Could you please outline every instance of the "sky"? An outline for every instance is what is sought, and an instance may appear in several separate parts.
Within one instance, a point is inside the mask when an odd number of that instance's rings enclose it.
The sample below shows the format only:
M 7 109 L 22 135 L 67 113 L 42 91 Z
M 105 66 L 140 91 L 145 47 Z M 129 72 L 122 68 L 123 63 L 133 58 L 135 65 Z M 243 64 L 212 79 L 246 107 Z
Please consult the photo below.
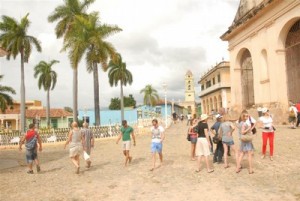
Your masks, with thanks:
M 138 104 L 142 104 L 143 96 L 139 91 L 149 83 L 158 91 L 159 97 L 164 98 L 163 82 L 167 83 L 167 98 L 176 102 L 184 101 L 184 75 L 190 69 L 194 76 L 196 97 L 200 96 L 200 88 L 198 82 L 202 74 L 222 60 L 229 60 L 228 43 L 221 40 L 220 37 L 232 23 L 238 8 L 239 0 L 125 0 L 98 0 L 88 8 L 88 12 L 98 11 L 100 15 L 100 22 L 119 26 L 123 31 L 107 38 L 122 56 L 123 60 L 133 75 L 133 84 L 124 88 L 124 95 L 132 94 Z M 61 62 L 52 66 L 58 75 L 58 79 L 55 89 L 50 93 L 51 107 L 60 108 L 67 106 L 72 107 L 72 71 L 66 52 L 61 52 L 62 46 L 62 40 L 56 38 L 54 30 L 56 23 L 49 23 L 47 19 L 57 6 L 62 4 L 64 0 L 0 0 L 0 15 L 7 15 L 14 18 L 18 21 L 28 13 L 31 24 L 28 33 L 41 41 L 42 53 L 33 50 L 28 63 L 25 63 L 25 76 L 26 100 L 41 100 L 46 106 L 46 92 L 38 89 L 37 81 L 34 77 L 34 68 L 42 59 L 48 62 L 54 59 Z M 20 100 L 20 55 L 14 60 L 8 60 L 4 57 L 0 57 L 0 74 L 4 75 L 1 85 L 12 86 L 18 93 L 12 97 L 16 100 Z M 87 72 L 84 59 L 79 65 L 78 89 L 79 93 L 78 104 L 80 109 L 93 108 L 93 75 Z M 111 98 L 120 97 L 120 87 L 110 87 L 108 81 L 108 74 L 99 69 L 100 97 L 100 107 L 109 107 Z M 195 100 L 200 102 L 199 98 Z

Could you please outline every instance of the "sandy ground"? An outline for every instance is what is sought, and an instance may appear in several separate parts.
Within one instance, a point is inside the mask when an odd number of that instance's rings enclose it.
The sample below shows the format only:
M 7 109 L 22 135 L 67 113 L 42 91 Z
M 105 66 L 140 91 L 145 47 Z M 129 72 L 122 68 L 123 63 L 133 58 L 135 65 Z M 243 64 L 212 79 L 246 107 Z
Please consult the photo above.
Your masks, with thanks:
M 256 148 L 254 162 L 254 175 L 249 175 L 247 169 L 247 158 L 243 162 L 244 169 L 239 174 L 235 174 L 234 157 L 230 157 L 231 168 L 223 169 L 223 164 L 214 164 L 215 173 L 208 174 L 204 168 L 200 173 L 195 173 L 196 161 L 189 161 L 190 145 L 186 138 L 187 127 L 184 123 L 171 126 L 166 133 L 166 140 L 163 147 L 164 159 L 164 165 L 153 172 L 149 171 L 151 162 L 150 153 L 150 135 L 137 135 L 137 146 L 132 149 L 133 162 L 127 169 L 123 167 L 124 158 L 121 151 L 121 145 L 115 145 L 115 139 L 98 140 L 92 154 L 93 163 L 90 169 L 85 169 L 83 158 L 81 171 L 79 175 L 74 174 L 75 170 L 68 156 L 68 150 L 64 150 L 62 144 L 46 145 L 40 156 L 42 172 L 38 174 L 28 175 L 25 163 L 25 151 L 20 152 L 15 149 L 0 150 L 0 200 L 104 200 L 230 200 L 234 201 L 243 200 L 275 200 L 300 200 L 300 129 L 293 130 L 286 127 L 278 127 L 276 132 L 274 161 L 260 158 L 261 146 L 261 137 L 260 130 L 254 142 Z M 210 159 L 212 165 L 212 157 Z

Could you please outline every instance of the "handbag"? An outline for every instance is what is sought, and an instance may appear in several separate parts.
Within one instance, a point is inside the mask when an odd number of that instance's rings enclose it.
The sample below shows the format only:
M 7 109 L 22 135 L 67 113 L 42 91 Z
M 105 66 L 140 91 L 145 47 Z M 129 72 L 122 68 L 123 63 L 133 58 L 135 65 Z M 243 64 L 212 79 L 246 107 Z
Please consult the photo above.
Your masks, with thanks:
M 256 134 L 257 132 L 256 128 L 254 127 L 252 130 L 252 134 Z M 249 120 L 252 128 L 252 125 L 253 127 L 254 123 L 252 123 L 251 118 L 249 115 Z
M 243 135 L 242 135 L 240 139 L 241 139 L 242 142 L 251 142 L 253 140 L 253 136 L 252 133 L 248 133 Z
M 218 135 L 215 135 L 212 140 L 214 144 L 218 144 L 220 141 L 220 139 Z
M 187 139 L 186 137 L 187 141 L 191 141 L 191 138 L 189 132 L 189 128 L 187 134 Z

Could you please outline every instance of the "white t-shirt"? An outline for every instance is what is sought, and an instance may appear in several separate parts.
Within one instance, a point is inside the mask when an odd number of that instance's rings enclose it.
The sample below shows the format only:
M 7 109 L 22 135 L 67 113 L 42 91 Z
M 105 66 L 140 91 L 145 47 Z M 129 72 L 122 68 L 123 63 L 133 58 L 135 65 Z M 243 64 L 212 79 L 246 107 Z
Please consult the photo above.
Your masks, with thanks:
M 259 119 L 263 124 L 263 132 L 273 132 L 273 119 L 270 117 L 261 116 Z
M 152 142 L 159 143 L 161 142 L 162 133 L 164 132 L 164 128 L 162 126 L 158 126 L 156 129 L 153 125 L 151 128 L 152 140 Z
M 255 124 L 256 122 L 256 120 L 252 117 L 250 116 L 247 120 L 246 119 L 246 124 L 249 126 L 251 126 L 251 123 Z M 250 120 L 252 121 L 250 122 L 249 118 L 252 119 Z

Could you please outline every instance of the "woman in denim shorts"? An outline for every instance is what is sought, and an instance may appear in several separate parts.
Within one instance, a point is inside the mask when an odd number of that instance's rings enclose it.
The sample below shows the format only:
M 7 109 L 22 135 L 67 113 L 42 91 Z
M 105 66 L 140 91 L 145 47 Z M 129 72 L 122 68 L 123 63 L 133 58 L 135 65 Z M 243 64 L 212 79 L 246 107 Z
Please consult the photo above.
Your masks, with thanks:
M 191 160 L 194 161 L 196 160 L 196 156 L 195 155 L 197 139 L 198 133 L 198 129 L 197 124 L 198 126 L 198 121 L 199 120 L 195 119 L 189 122 L 192 124 L 190 125 L 188 133 L 190 137 L 191 147 Z

